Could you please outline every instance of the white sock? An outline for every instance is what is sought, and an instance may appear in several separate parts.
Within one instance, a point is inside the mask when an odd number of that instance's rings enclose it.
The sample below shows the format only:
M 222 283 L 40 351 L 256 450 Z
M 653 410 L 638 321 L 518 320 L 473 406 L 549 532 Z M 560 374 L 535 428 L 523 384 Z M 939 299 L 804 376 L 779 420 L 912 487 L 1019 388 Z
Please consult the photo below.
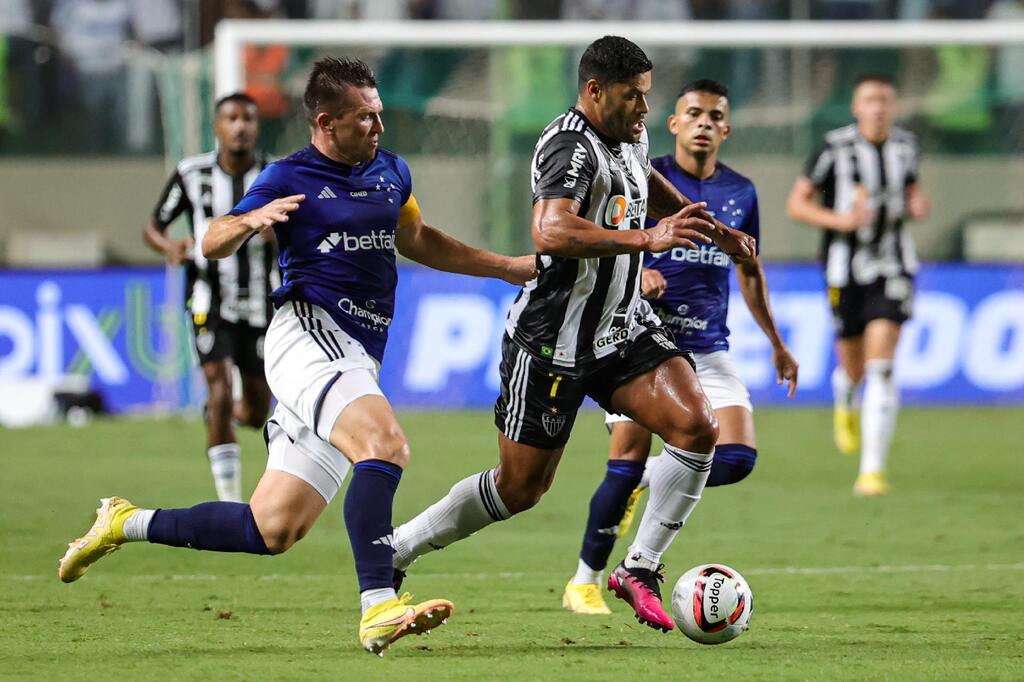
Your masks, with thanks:
M 139 509 L 126 520 L 123 527 L 123 531 L 127 542 L 140 541 L 144 541 L 148 540 L 148 529 L 156 510 L 150 509 Z
M 666 444 L 660 456 L 651 464 L 650 497 L 640 523 L 635 540 L 628 550 L 625 562 L 627 567 L 640 567 L 654 570 L 694 508 L 699 501 L 711 468 L 713 453 L 696 453 L 676 448 Z
M 573 579 L 574 584 L 601 584 L 602 571 L 596 570 L 587 565 L 583 559 L 579 559 L 577 571 Z
M 361 607 L 362 614 L 373 606 L 389 600 L 398 598 L 393 588 L 378 588 L 364 591 L 360 593 Z
M 242 493 L 240 447 L 238 443 L 226 443 L 214 446 L 208 449 L 208 456 L 219 501 L 242 502 Z
M 446 496 L 411 520 L 395 528 L 393 534 L 394 564 L 397 569 L 404 570 L 423 554 L 439 549 L 465 538 L 496 521 L 507 519 L 511 516 L 496 490 L 493 469 L 469 477 L 455 484 Z
M 841 365 L 837 365 L 833 371 L 831 378 L 834 404 L 836 408 L 844 408 L 848 410 L 853 410 L 857 408 L 857 390 L 859 387 L 859 383 L 854 383 L 845 370 Z
M 894 433 L 899 404 L 898 393 L 893 377 L 893 364 L 891 360 L 871 360 L 866 363 L 866 378 L 861 421 L 862 447 L 860 467 L 860 473 L 884 472 L 888 453 Z

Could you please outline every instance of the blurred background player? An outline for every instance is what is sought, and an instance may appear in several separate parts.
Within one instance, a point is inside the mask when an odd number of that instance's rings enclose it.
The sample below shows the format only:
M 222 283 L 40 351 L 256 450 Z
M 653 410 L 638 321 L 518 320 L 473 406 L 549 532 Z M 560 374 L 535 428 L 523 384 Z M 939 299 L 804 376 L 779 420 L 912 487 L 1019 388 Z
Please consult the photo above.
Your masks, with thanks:
M 232 256 L 221 260 L 209 260 L 193 247 L 204 238 L 211 220 L 226 213 L 238 203 L 267 164 L 267 158 L 256 149 L 259 132 L 259 118 L 255 101 L 244 93 L 233 93 L 216 101 L 213 127 L 218 149 L 182 160 L 168 181 L 143 235 L 147 245 L 165 256 L 169 265 L 185 265 L 187 274 L 186 304 L 192 319 L 195 346 L 208 391 L 205 413 L 208 455 L 218 497 L 222 501 L 242 501 L 241 457 L 233 422 L 256 428 L 261 427 L 268 416 L 271 394 L 263 370 L 263 342 L 274 308 L 269 294 L 281 284 L 273 230 L 256 233 Z M 191 234 L 177 241 L 167 235 L 168 226 L 181 214 L 187 215 Z M 233 400 L 233 377 L 236 366 L 241 377 L 241 400 Z
M 904 219 L 922 220 L 928 216 L 929 202 L 918 182 L 919 150 L 915 135 L 894 125 L 898 96 L 893 81 L 886 75 L 872 74 L 860 76 L 853 91 L 851 110 L 857 122 L 828 132 L 820 149 L 807 160 L 803 175 L 796 180 L 786 205 L 790 217 L 823 230 L 822 252 L 829 301 L 835 323 L 837 366 L 832 374 L 835 442 L 839 451 L 851 454 L 861 447 L 860 470 L 853 489 L 858 496 L 886 495 L 890 488 L 883 474 L 895 427 L 899 400 L 893 376 L 893 362 L 901 327 L 911 314 L 917 260 L 911 236 L 904 226 Z M 863 379 L 865 384 L 859 425 L 856 393 Z
M 651 498 L 652 523 L 641 528 L 637 543 L 609 577 L 609 588 L 634 609 L 639 620 L 653 628 L 670 631 L 675 625 L 660 601 L 661 557 L 697 503 L 710 469 L 718 429 L 687 352 L 680 350 L 639 293 L 643 252 L 661 252 L 715 240 L 722 258 L 750 259 L 756 250 L 753 237 L 716 222 L 649 165 L 645 120 L 653 63 L 637 45 L 619 36 L 606 36 L 588 45 L 579 62 L 577 103 L 545 128 L 536 146 L 532 169 L 533 203 L 532 231 L 540 273 L 523 287 L 509 312 L 502 344 L 501 392 L 495 406 L 500 466 L 459 481 L 443 499 L 395 530 L 395 564 L 399 576 L 416 558 L 533 507 L 550 486 L 582 401 L 588 395 L 609 411 L 627 414 L 664 439 L 664 474 L 655 479 Z M 661 220 L 645 229 L 647 213 Z
M 377 383 L 394 308 L 397 279 L 396 252 L 430 267 L 468 275 L 496 277 L 520 285 L 534 275 L 533 257 L 510 258 L 470 247 L 425 224 L 412 191 L 411 171 L 402 157 L 380 146 L 382 105 L 372 70 L 360 60 L 326 57 L 315 63 L 303 97 L 312 144 L 267 167 L 238 204 L 212 222 L 200 245 L 206 258 L 226 261 L 261 231 L 274 226 L 280 247 L 284 283 L 272 294 L 277 307 L 267 334 L 266 375 L 279 403 L 265 429 L 269 463 L 248 504 L 215 501 L 180 509 L 140 509 L 121 497 L 103 498 L 95 524 L 86 535 L 71 543 L 60 563 L 59 576 L 65 583 L 77 580 L 95 561 L 132 540 L 210 551 L 281 554 L 306 535 L 352 471 L 344 502 L 344 515 L 358 578 L 362 614 L 358 637 L 363 648 L 378 655 L 402 635 L 425 632 L 443 623 L 454 609 L 449 601 L 436 599 L 410 605 L 410 594 L 398 597 L 392 583 L 392 503 L 410 451 L 391 406 Z
M 697 250 L 679 247 L 667 252 L 646 254 L 641 289 L 666 327 L 672 331 L 679 349 L 693 353 L 697 376 L 717 418 L 720 430 L 706 487 L 739 482 L 753 470 L 757 455 L 751 399 L 729 356 L 727 320 L 732 259 L 713 245 L 701 245 Z M 668 129 L 675 137 L 675 153 L 651 159 L 652 166 L 692 201 L 707 202 L 709 212 L 725 224 L 752 236 L 760 244 L 757 194 L 753 183 L 718 160 L 718 150 L 730 134 L 728 88 L 714 80 L 696 80 L 681 87 L 673 114 L 668 117 Z M 563 606 L 581 615 L 609 613 L 600 590 L 601 577 L 616 540 L 627 532 L 639 494 L 665 461 L 662 457 L 647 458 L 652 442 L 651 432 L 623 415 L 607 414 L 606 421 L 612 434 L 606 476 L 592 497 L 577 573 L 564 588 Z M 767 282 L 757 257 L 738 265 L 738 282 L 748 309 L 770 341 L 777 382 L 788 381 L 790 398 L 796 390 L 798 365 L 782 340 L 769 306 Z

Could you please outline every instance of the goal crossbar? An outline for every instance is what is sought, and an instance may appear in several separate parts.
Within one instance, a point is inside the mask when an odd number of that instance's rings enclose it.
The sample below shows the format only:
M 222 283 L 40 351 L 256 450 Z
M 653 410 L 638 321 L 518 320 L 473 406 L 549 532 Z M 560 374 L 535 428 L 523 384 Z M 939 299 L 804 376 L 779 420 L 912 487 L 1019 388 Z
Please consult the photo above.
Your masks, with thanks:
M 242 49 L 245 45 L 287 44 L 297 46 L 436 47 L 581 46 L 609 33 L 620 34 L 644 46 L 777 48 L 850 47 L 858 48 L 923 47 L 934 45 L 1024 45 L 1024 21 L 752 21 L 628 22 L 544 21 L 492 21 L 488 22 L 420 21 L 226 20 L 217 24 L 215 38 L 215 77 L 218 96 L 241 89 L 244 85 Z

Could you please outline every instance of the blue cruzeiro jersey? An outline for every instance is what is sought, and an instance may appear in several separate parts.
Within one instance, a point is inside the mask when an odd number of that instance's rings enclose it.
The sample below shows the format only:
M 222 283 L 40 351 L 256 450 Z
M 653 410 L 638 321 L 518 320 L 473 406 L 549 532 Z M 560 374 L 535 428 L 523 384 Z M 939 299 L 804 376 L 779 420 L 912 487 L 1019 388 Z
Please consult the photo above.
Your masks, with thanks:
M 705 244 L 696 249 L 678 247 L 667 252 L 645 255 L 645 267 L 659 270 L 666 279 L 667 288 L 662 298 L 650 301 L 663 323 L 674 332 L 679 349 L 700 352 L 728 349 L 727 317 L 730 287 L 729 279 L 732 262 L 729 256 L 712 244 Z M 725 225 L 749 234 L 759 241 L 759 217 L 756 191 L 753 182 L 719 162 L 714 173 L 709 179 L 701 180 L 682 169 L 671 154 L 653 159 L 651 165 L 693 202 L 707 202 L 707 210 Z
M 239 215 L 258 208 L 277 198 L 302 193 L 306 197 L 287 222 L 275 225 L 283 283 L 271 296 L 278 307 L 291 300 L 310 302 L 324 309 L 342 329 L 359 342 L 379 363 L 382 359 L 393 314 L 397 281 L 395 241 L 400 209 L 411 199 L 411 172 L 403 159 L 389 150 L 380 149 L 373 160 L 353 167 L 334 161 L 310 146 L 266 167 L 230 215 Z

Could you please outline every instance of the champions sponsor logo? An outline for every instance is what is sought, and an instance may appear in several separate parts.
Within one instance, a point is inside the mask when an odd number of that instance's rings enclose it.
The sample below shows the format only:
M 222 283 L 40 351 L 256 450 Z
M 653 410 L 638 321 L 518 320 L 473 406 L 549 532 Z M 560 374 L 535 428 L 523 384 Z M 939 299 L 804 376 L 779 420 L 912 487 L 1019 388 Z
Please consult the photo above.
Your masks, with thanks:
M 646 207 L 647 203 L 645 198 L 640 198 L 629 200 L 623 195 L 616 195 L 611 197 L 606 207 L 604 219 L 605 225 L 615 227 L 619 226 L 623 221 L 627 220 L 638 219 L 642 220 L 646 213 Z
M 382 228 L 378 230 L 370 230 L 368 234 L 358 235 L 351 235 L 346 232 L 331 232 L 317 247 L 318 252 L 325 254 L 339 246 L 346 252 L 371 251 L 393 251 L 395 242 L 394 230 Z
M 669 311 L 664 308 L 659 308 L 657 312 L 658 316 L 666 325 L 682 331 L 691 330 L 702 331 L 706 331 L 710 322 L 706 319 L 688 316 L 688 304 L 680 304 L 674 313 Z
M 382 331 L 388 327 L 391 323 L 392 317 L 380 313 L 373 310 L 376 305 L 376 301 L 372 300 L 366 300 L 362 308 L 351 299 L 346 297 L 338 300 L 338 307 L 346 314 L 354 318 L 364 326 L 369 327 L 377 331 Z
M 567 172 L 562 186 L 570 190 L 575 187 L 578 179 L 580 171 L 587 158 L 587 151 L 581 142 L 577 142 L 570 161 L 570 168 Z

